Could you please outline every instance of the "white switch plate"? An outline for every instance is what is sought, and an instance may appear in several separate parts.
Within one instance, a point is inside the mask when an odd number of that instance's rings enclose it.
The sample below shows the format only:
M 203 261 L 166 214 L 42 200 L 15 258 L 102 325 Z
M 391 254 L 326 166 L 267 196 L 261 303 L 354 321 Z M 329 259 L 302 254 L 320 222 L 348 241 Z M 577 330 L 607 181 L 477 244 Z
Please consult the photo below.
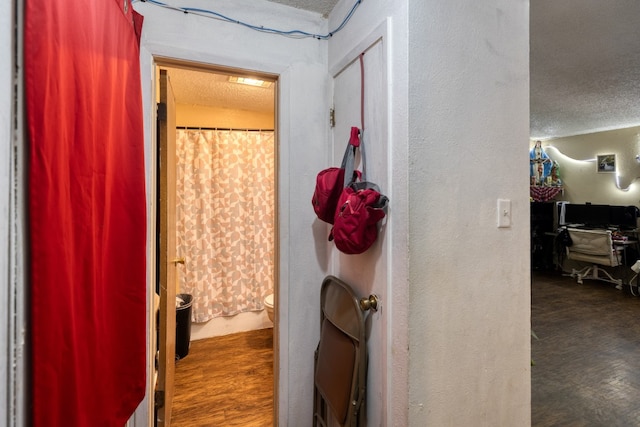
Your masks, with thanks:
M 498 228 L 509 228 L 511 225 L 511 201 L 508 199 L 498 199 Z

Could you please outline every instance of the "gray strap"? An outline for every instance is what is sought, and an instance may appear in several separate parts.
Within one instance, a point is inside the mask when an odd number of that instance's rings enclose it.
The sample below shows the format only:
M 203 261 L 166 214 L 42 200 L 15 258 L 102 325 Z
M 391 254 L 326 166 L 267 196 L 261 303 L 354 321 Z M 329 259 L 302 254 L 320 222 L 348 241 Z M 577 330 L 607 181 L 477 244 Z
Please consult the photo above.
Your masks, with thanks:
M 349 143 L 347 143 L 341 166 L 345 171 L 343 184 L 343 188 L 346 188 L 351 182 L 353 177 L 355 165 L 355 151 L 356 147 L 353 146 Z
M 365 154 L 364 133 L 364 129 L 360 130 L 360 150 L 361 156 L 362 174 L 361 179 L 362 181 L 366 181 L 366 158 Z

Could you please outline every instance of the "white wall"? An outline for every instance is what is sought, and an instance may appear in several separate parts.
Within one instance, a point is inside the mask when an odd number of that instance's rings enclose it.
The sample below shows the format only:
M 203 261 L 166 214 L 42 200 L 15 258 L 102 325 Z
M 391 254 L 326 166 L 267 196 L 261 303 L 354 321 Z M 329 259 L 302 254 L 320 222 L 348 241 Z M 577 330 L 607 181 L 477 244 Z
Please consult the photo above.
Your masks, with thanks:
M 12 2 L 1 2 L 0 7 L 0 46 L 7 47 L 0 50 L 0 93 L 6 94 L 0 98 L 0 241 L 2 245 L 0 252 L 0 297 L 2 301 L 11 301 L 9 294 L 9 265 L 10 261 L 9 218 L 9 211 L 11 188 L 10 183 L 11 157 L 11 140 L 12 118 L 11 109 L 13 97 L 8 95 L 14 93 L 12 89 L 11 78 L 14 61 L 12 49 L 13 44 L 12 23 Z M 0 427 L 8 426 L 9 403 L 8 394 L 8 371 L 10 364 L 9 346 L 3 345 L 0 354 L 0 414 L 8 414 L 0 418 Z M 10 310 L 5 309 L 0 316 L 0 342 L 8 343 L 9 320 Z
M 6 307 L 0 316 L 0 342 L 4 343 L 0 352 L 0 427 L 25 425 L 27 416 L 26 394 L 27 390 L 26 358 L 27 276 L 25 271 L 26 249 L 26 225 L 27 217 L 25 213 L 26 177 L 27 172 L 25 159 L 27 150 L 24 130 L 23 99 L 23 59 L 21 54 L 15 55 L 22 49 L 22 35 L 19 24 L 17 31 L 14 27 L 16 22 L 22 22 L 24 5 L 20 2 L 12 1 L 0 3 L 0 55 L 0 93 L 5 94 L 0 100 L 0 242 L 0 299 Z
M 191 323 L 190 340 L 193 341 L 237 333 L 269 328 L 273 328 L 274 325 L 268 317 L 266 310 L 261 311 L 240 313 L 231 317 L 217 317 L 203 323 Z
M 257 129 L 264 129 L 266 130 L 274 128 L 274 113 L 259 113 L 254 111 L 193 105 L 176 104 L 176 127 L 210 127 L 214 128 Z
M 529 4 L 528 0 L 436 1 L 409 0 L 409 7 L 409 203 L 409 344 L 410 348 L 409 387 L 409 417 L 411 426 L 530 426 L 530 317 L 528 151 L 529 133 L 528 20 Z M 511 228 L 497 228 L 497 198 L 511 199 Z
M 387 371 L 369 371 L 367 425 L 528 425 L 530 408 L 530 351 L 528 148 L 528 2 L 466 2 L 463 8 L 459 2 L 385 1 L 363 1 L 346 28 L 330 40 L 329 68 L 352 50 L 387 17 L 391 25 L 387 40 L 391 81 L 389 100 L 389 138 L 386 145 L 389 175 L 381 178 L 391 201 L 383 252 L 376 266 L 342 257 L 329 270 L 349 274 L 351 262 L 367 268 L 386 269 L 387 275 L 375 276 L 369 284 L 356 275 L 350 281 L 365 296 L 367 287 L 386 282 L 383 316 L 375 317 L 372 328 L 385 328 L 386 336 L 368 346 L 373 358 L 386 351 Z M 497 229 L 497 198 L 511 199 L 512 227 Z M 329 28 L 334 28 L 354 2 L 343 0 L 331 14 Z
M 312 385 L 313 356 L 319 335 L 319 307 L 317 303 L 323 274 L 315 261 L 314 245 L 311 238 L 311 228 L 315 216 L 310 203 L 316 172 L 325 166 L 328 152 L 327 99 L 326 42 L 313 39 L 296 39 L 253 31 L 239 25 L 158 8 L 148 3 L 135 3 L 136 10 L 145 16 L 142 40 L 143 91 L 145 110 L 147 149 L 150 154 L 152 137 L 153 74 L 151 55 L 252 70 L 279 75 L 279 115 L 277 125 L 279 148 L 278 192 L 279 204 L 279 294 L 280 321 L 276 340 L 280 342 L 279 379 L 279 425 L 306 425 L 310 422 L 313 391 Z M 172 1 L 183 6 L 207 8 L 253 24 L 289 30 L 295 28 L 317 33 L 326 33 L 326 21 L 319 15 L 256 0 L 224 0 L 213 2 L 201 0 Z
M 528 146 L 528 1 L 495 1 L 457 3 L 371 0 L 361 3 L 350 24 L 327 43 L 315 40 L 295 40 L 254 33 L 240 27 L 201 18 L 184 17 L 140 3 L 135 6 L 147 16 L 142 46 L 153 54 L 280 74 L 280 234 L 280 354 L 279 425 L 308 425 L 311 412 L 313 352 L 318 339 L 318 295 L 321 278 L 330 271 L 342 271 L 345 265 L 319 265 L 314 246 L 324 244 L 311 238 L 314 217 L 308 203 L 316 173 L 332 161 L 326 120 L 329 93 L 327 65 L 342 58 L 386 18 L 391 16 L 390 58 L 388 174 L 384 179 L 392 202 L 383 250 L 386 274 L 373 280 L 386 285 L 386 341 L 373 351 L 384 352 L 388 360 L 386 372 L 370 373 L 370 382 L 377 387 L 369 391 L 368 425 L 528 425 L 530 398 Z M 320 17 L 261 3 L 244 1 L 215 5 L 231 15 L 264 24 L 326 29 Z M 511 199 L 512 227 L 497 229 L 497 198 Z M 354 2 L 343 0 L 330 16 L 328 28 L 333 29 Z

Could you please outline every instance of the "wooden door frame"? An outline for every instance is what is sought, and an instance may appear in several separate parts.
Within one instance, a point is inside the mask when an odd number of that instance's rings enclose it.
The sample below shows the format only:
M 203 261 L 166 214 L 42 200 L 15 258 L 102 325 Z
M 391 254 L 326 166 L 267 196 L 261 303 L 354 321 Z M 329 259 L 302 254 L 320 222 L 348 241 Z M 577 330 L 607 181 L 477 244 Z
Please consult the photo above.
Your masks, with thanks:
M 274 369 L 273 396 L 274 426 L 278 425 L 279 411 L 280 333 L 280 312 L 279 308 L 280 276 L 280 226 L 279 167 L 280 150 L 278 133 L 279 91 L 279 75 L 263 71 L 251 70 L 245 70 L 238 68 L 178 59 L 153 54 L 151 66 L 154 71 L 152 89 L 154 106 L 158 99 L 159 71 L 161 67 L 182 68 L 198 71 L 241 74 L 247 74 L 263 76 L 274 80 L 274 145 L 275 154 L 274 165 L 274 184 L 275 188 L 274 203 L 274 239 L 276 243 L 274 249 L 274 309 L 275 319 L 273 333 L 273 364 Z M 148 340 L 148 397 L 147 408 L 149 427 L 154 426 L 154 398 L 153 394 L 155 387 L 154 375 L 155 351 L 154 327 L 155 323 L 154 297 L 156 280 L 157 260 L 156 241 L 157 243 L 156 225 L 159 220 L 156 215 L 156 211 L 149 211 L 149 225 L 153 231 L 150 235 L 150 258 L 148 291 L 149 295 Z M 151 140 L 153 144 L 151 151 L 152 158 L 150 163 L 152 168 L 150 188 L 149 193 L 154 208 L 158 200 L 157 187 L 158 175 L 156 154 L 157 150 L 157 137 L 156 132 L 157 110 L 153 107 L 151 117 L 152 122 L 151 131 Z M 134 423 L 128 427 L 137 427 L 137 422 Z
M 178 275 L 178 261 L 175 220 L 176 212 L 176 163 L 175 100 L 168 70 L 158 67 L 160 95 L 157 111 L 157 127 L 158 131 L 156 151 L 158 160 L 156 164 L 159 185 L 155 187 L 158 192 L 156 196 L 159 226 L 156 230 L 159 251 L 156 255 L 160 300 L 157 327 L 159 343 L 152 348 L 158 348 L 158 378 L 154 392 L 154 400 L 161 399 L 155 418 L 161 427 L 169 427 L 171 423 L 175 366 L 176 308 L 175 310 L 176 287 Z

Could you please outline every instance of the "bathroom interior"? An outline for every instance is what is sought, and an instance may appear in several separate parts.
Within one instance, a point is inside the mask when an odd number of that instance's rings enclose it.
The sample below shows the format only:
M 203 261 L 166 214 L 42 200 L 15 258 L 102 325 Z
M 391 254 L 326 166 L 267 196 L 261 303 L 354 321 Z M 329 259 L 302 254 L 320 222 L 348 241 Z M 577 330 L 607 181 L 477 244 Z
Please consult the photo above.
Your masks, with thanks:
M 276 187 L 275 93 L 276 81 L 269 76 L 258 76 L 239 71 L 192 68 L 188 66 L 160 67 L 166 69 L 174 92 L 176 105 L 176 154 L 177 254 L 186 260 L 180 271 L 176 293 L 192 295 L 190 342 L 263 329 L 272 329 L 276 318 L 274 310 L 275 279 Z

